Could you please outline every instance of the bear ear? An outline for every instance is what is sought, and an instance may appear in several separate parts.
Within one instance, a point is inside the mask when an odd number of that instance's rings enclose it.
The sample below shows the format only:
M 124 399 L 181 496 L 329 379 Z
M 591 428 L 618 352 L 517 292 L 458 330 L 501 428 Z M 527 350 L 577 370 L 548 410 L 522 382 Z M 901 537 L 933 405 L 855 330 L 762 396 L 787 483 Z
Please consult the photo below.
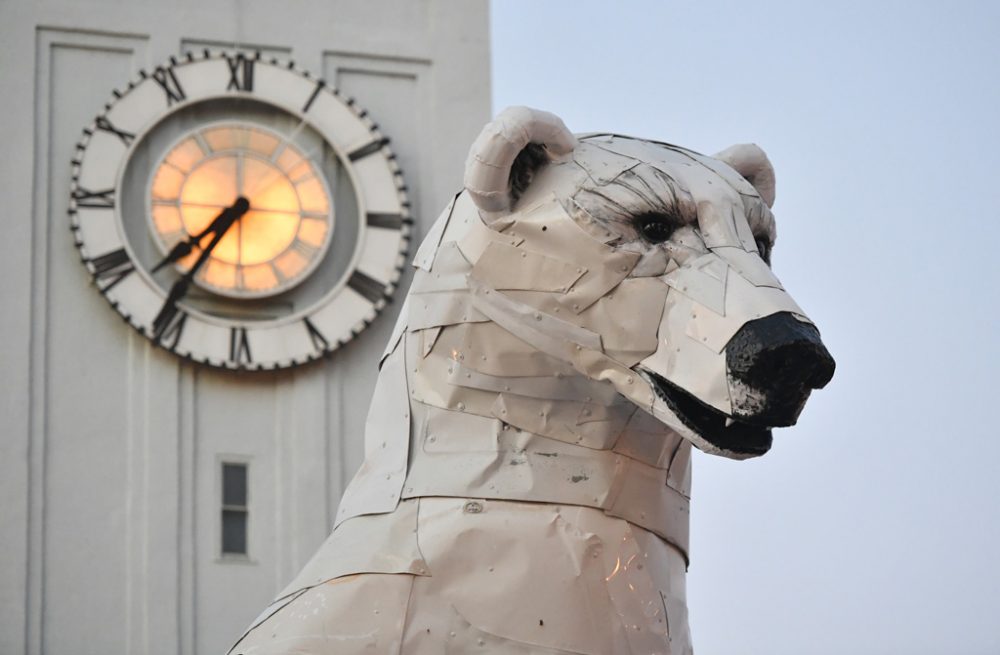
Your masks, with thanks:
M 504 110 L 490 123 L 486 125 L 471 147 L 465 168 L 464 185 L 474 203 L 488 222 L 510 211 L 511 207 L 530 182 L 535 171 L 553 158 L 567 155 L 575 149 L 578 141 L 558 117 L 550 113 L 526 107 L 511 107 Z
M 739 144 L 730 147 L 714 155 L 715 158 L 724 162 L 730 166 L 748 181 L 757 191 L 768 207 L 772 207 L 775 200 L 775 172 L 765 152 L 755 144 Z

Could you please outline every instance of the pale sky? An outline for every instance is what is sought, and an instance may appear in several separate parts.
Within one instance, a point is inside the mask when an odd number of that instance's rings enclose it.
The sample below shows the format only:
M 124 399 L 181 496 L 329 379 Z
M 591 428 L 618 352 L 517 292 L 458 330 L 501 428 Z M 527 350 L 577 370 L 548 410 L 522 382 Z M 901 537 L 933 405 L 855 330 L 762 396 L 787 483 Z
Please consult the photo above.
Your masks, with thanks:
M 839 366 L 832 384 L 815 394 L 796 427 L 776 432 L 773 451 L 760 460 L 737 462 L 701 455 L 695 459 L 689 602 L 697 655 L 871 654 L 996 655 L 1000 650 L 1000 384 L 1000 308 L 1000 2 L 608 2 L 493 0 L 493 108 L 520 103 L 555 112 L 573 131 L 612 131 L 664 140 L 710 154 L 737 142 L 755 141 L 767 151 L 776 168 L 778 237 L 774 258 L 775 272 L 818 325 Z

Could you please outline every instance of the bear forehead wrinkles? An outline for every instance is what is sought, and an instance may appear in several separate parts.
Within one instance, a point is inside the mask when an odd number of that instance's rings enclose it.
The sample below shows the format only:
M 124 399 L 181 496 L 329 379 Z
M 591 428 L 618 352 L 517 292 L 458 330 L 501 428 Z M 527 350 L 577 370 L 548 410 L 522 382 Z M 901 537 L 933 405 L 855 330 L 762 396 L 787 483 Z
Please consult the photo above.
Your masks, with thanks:
M 699 225 L 699 207 L 710 207 L 713 215 L 741 215 L 745 218 L 755 238 L 764 238 L 773 245 L 776 234 L 773 214 L 750 184 L 724 163 L 675 146 L 629 138 L 601 135 L 596 137 L 584 137 L 573 158 L 574 166 L 586 172 L 586 176 L 574 176 L 570 194 L 575 204 L 597 220 L 629 226 L 632 218 L 645 214 L 663 214 L 679 224 Z

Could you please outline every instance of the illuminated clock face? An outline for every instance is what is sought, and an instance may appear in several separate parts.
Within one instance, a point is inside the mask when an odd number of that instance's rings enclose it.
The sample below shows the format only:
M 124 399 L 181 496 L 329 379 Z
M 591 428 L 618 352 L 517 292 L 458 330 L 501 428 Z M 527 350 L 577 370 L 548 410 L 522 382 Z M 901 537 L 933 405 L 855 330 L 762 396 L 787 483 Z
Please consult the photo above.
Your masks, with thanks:
M 411 221 L 403 178 L 385 137 L 365 111 L 330 87 L 285 63 L 246 55 L 205 52 L 175 60 L 130 82 L 85 130 L 73 161 L 70 207 L 71 225 L 86 269 L 113 309 L 151 342 L 179 356 L 212 366 L 233 369 L 269 369 L 293 366 L 327 355 L 353 338 L 373 320 L 395 290 L 405 259 Z
M 333 232 L 333 207 L 330 191 L 316 163 L 280 134 L 250 123 L 225 122 L 208 125 L 185 135 L 156 166 L 149 194 L 151 229 L 164 256 L 179 243 L 201 236 L 192 251 L 174 264 L 181 273 L 189 272 L 212 239 L 212 234 L 206 231 L 218 214 L 241 197 L 247 198 L 249 209 L 225 234 L 192 279 L 208 291 L 234 298 L 266 297 L 280 293 L 303 281 L 323 259 Z

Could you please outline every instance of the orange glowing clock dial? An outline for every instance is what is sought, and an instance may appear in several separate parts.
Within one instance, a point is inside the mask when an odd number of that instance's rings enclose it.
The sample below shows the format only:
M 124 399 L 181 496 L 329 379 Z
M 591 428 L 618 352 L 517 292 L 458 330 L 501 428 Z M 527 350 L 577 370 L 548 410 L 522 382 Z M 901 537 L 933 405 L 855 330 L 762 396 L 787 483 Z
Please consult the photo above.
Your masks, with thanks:
M 192 280 L 210 292 L 237 298 L 265 297 L 286 291 L 308 277 L 326 252 L 333 232 L 333 205 L 330 190 L 314 162 L 301 150 L 278 134 L 256 125 L 226 121 L 202 127 L 183 136 L 155 168 L 149 195 L 151 229 L 164 255 L 179 242 L 195 238 L 199 245 L 175 264 L 179 272 L 189 271 L 211 239 L 210 233 L 197 240 L 221 210 L 226 209 L 239 197 L 246 197 L 250 208 L 225 234 Z

